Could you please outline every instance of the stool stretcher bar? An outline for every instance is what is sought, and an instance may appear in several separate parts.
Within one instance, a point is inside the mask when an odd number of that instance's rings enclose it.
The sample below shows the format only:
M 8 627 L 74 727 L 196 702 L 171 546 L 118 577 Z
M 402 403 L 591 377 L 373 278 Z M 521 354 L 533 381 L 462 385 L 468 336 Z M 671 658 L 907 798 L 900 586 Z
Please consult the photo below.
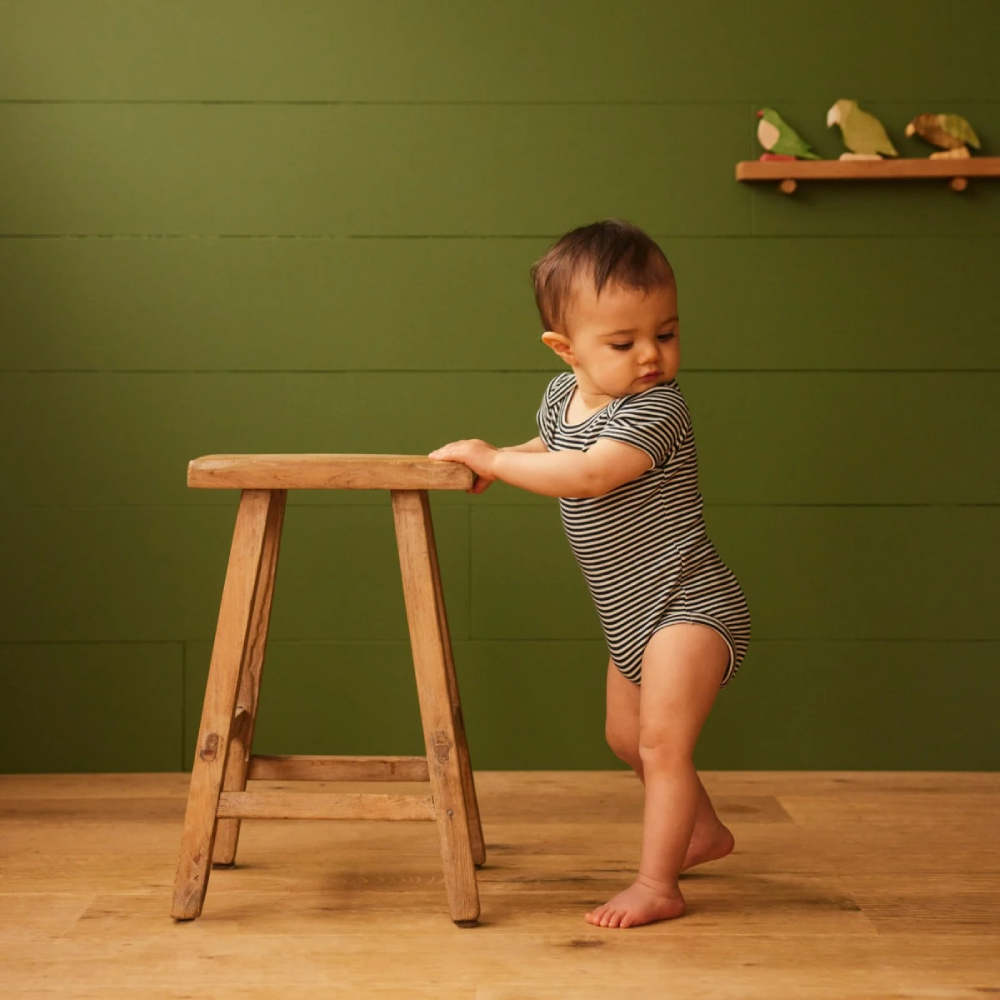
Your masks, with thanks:
M 436 819 L 432 796 L 368 793 L 306 794 L 283 791 L 256 791 L 252 792 L 222 792 L 217 815 L 221 818 L 300 819 L 397 820 L 431 820 Z
M 428 765 L 425 757 L 391 756 L 386 757 L 368 756 L 252 755 L 249 761 L 248 779 L 287 780 L 312 780 L 335 781 L 351 780 L 366 781 L 429 781 Z

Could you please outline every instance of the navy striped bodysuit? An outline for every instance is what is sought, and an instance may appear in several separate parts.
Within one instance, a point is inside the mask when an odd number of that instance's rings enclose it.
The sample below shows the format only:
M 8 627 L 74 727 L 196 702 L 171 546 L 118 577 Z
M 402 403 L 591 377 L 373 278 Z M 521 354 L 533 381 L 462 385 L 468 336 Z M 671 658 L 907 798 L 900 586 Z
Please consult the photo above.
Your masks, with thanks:
M 549 381 L 536 417 L 542 442 L 551 450 L 588 450 L 603 436 L 636 446 L 649 455 L 652 464 L 642 475 L 597 498 L 558 497 L 560 512 L 567 537 L 595 603 L 612 660 L 626 678 L 640 684 L 642 655 L 653 632 L 676 622 L 701 622 L 719 631 L 729 646 L 730 661 L 720 686 L 725 687 L 738 670 L 749 645 L 751 623 L 747 602 L 737 579 L 717 553 L 705 530 L 698 481 L 696 447 L 688 408 L 675 379 L 619 398 L 576 425 L 566 423 L 566 414 L 577 383 L 574 372 L 562 372 Z

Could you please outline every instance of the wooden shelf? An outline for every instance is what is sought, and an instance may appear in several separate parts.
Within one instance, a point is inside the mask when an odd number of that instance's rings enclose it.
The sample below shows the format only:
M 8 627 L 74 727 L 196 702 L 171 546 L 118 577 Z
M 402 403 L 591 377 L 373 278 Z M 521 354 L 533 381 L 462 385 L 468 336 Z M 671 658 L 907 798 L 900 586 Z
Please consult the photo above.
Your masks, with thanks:
M 1000 157 L 972 157 L 965 159 L 934 159 L 913 157 L 877 160 L 787 160 L 763 160 L 741 161 L 736 164 L 736 179 L 740 181 L 761 182 L 778 182 L 782 191 L 790 195 L 796 188 L 796 182 L 802 180 L 814 181 L 946 179 L 953 191 L 965 190 L 969 178 L 1000 177 Z

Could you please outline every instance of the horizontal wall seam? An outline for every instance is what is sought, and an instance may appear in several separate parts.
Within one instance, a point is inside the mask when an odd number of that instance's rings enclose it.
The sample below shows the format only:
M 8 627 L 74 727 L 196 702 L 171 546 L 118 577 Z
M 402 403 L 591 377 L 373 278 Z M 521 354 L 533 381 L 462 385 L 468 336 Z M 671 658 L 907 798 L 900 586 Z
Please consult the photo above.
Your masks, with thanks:
M 530 234 L 483 233 L 479 234 L 329 234 L 265 233 L 261 234 L 127 233 L 59 233 L 55 234 L 15 233 L 0 233 L 0 240 L 113 240 L 130 241 L 153 240 L 202 241 L 272 240 L 283 241 L 414 240 L 556 240 L 564 234 L 553 232 L 541 232 Z M 1000 238 L 1000 232 L 959 232 L 932 234 L 894 233 L 825 233 L 820 231 L 800 234 L 735 233 L 726 234 L 690 233 L 678 232 L 649 234 L 654 240 L 770 240 L 896 240 L 910 242 L 927 240 L 995 240 Z
M 116 99 L 110 98 L 0 98 L 0 105 L 77 105 L 228 106 L 410 106 L 423 107 L 446 106 L 547 106 L 551 107 L 580 106 L 732 107 L 739 108 L 746 106 L 746 97 L 725 99 L 693 99 L 671 100 L 633 99 L 604 100 L 590 99 L 565 99 L 553 100 L 531 99 L 474 99 L 456 100 L 426 99 L 422 100 L 384 99 L 370 100 L 328 99 L 220 98 L 215 99 L 151 98 Z M 752 103 L 756 106 L 786 102 L 821 104 L 829 103 L 827 99 L 803 97 L 801 93 L 783 96 L 771 95 Z M 979 106 L 1000 105 L 1000 98 L 936 95 L 932 99 L 939 102 L 950 101 Z M 854 97 L 860 104 L 875 103 L 882 105 L 911 104 L 919 98 L 900 99 L 858 94 Z

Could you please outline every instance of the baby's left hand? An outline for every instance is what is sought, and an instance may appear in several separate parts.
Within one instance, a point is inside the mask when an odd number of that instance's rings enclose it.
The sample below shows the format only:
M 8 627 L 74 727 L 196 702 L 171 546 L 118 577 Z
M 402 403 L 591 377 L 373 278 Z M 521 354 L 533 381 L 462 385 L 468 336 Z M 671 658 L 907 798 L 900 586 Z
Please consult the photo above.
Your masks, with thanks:
M 428 457 L 440 460 L 453 461 L 463 463 L 479 476 L 493 478 L 494 459 L 499 449 L 480 439 L 469 439 L 449 443 L 429 453 Z

